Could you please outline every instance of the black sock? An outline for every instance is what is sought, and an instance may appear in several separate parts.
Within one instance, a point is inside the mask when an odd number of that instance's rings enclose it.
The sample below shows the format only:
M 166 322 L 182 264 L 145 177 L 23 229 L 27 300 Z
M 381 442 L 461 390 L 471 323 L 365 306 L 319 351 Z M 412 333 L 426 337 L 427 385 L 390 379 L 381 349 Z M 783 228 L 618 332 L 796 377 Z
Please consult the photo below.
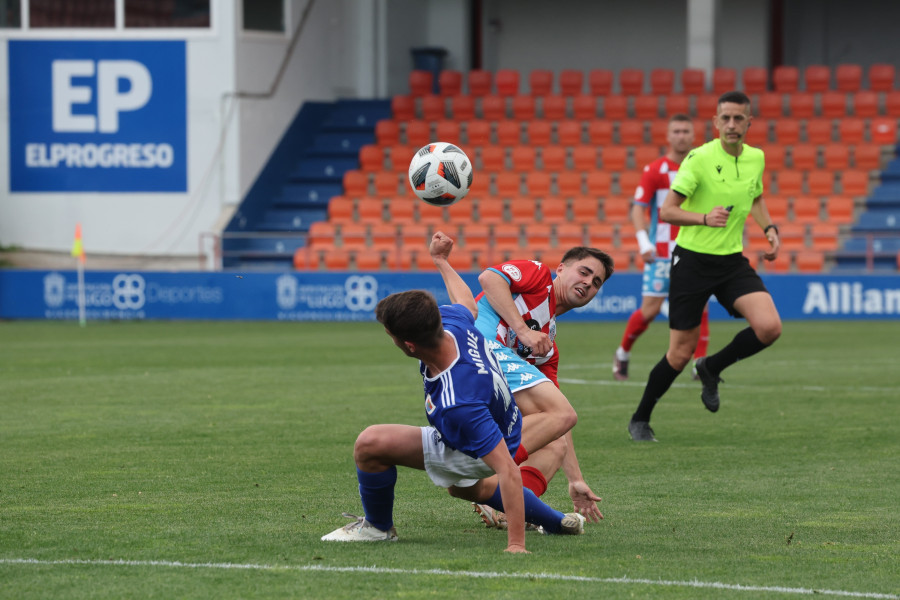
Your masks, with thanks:
M 665 354 L 653 369 L 652 369 L 640 403 L 632 418 L 633 421 L 649 421 L 651 413 L 657 402 L 667 391 L 681 371 L 676 370 L 668 363 Z
M 717 376 L 726 368 L 739 360 L 747 358 L 763 350 L 767 345 L 761 342 L 752 329 L 749 327 L 737 333 L 729 344 L 716 353 L 707 357 L 706 362 L 707 368 L 712 376 Z

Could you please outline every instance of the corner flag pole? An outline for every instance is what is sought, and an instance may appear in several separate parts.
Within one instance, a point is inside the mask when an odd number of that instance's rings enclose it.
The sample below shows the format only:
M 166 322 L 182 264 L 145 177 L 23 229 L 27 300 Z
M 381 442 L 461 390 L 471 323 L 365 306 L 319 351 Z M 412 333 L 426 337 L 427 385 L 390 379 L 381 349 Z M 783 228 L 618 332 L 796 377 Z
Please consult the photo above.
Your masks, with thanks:
M 71 252 L 72 256 L 77 258 L 78 295 L 79 315 L 79 323 L 81 327 L 85 327 L 86 323 L 86 298 L 84 277 L 85 257 L 82 241 L 81 223 L 76 223 L 75 237 Z

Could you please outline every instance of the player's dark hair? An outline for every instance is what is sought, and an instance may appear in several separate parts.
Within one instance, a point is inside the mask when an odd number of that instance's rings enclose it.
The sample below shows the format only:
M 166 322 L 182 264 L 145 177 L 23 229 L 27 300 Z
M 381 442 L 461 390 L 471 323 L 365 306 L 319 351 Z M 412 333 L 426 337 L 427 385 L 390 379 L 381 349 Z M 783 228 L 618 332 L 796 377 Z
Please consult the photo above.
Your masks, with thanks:
M 565 254 L 560 262 L 567 264 L 587 258 L 592 257 L 600 261 L 604 268 L 605 275 L 602 280 L 603 284 L 611 277 L 614 271 L 614 262 L 611 256 L 607 253 L 601 250 L 594 248 L 582 246 L 570 248 Z
M 443 332 L 442 322 L 436 299 L 429 293 L 422 290 L 411 290 L 390 295 L 380 301 L 376 307 L 375 312 L 376 319 L 394 336 L 402 341 L 409 342 L 426 347 L 437 347 Z
M 723 103 L 733 103 L 741 105 L 750 105 L 751 103 L 750 98 L 744 93 L 740 91 L 730 91 L 721 95 L 718 100 L 717 106 Z
M 669 123 L 674 122 L 689 122 L 693 123 L 693 119 L 689 116 L 685 114 L 681 113 L 677 113 L 672 115 L 671 115 L 669 119 Z

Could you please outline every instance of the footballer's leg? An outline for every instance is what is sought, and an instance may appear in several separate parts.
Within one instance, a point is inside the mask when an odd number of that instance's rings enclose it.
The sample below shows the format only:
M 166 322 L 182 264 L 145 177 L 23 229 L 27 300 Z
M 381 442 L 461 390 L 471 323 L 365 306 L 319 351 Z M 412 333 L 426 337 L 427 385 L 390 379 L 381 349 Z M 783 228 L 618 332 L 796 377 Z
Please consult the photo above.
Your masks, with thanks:
M 551 381 L 547 380 L 531 387 L 514 391 L 514 398 L 523 416 L 522 443 L 530 454 L 535 452 L 563 435 L 574 427 L 577 421 L 577 414 L 563 393 Z

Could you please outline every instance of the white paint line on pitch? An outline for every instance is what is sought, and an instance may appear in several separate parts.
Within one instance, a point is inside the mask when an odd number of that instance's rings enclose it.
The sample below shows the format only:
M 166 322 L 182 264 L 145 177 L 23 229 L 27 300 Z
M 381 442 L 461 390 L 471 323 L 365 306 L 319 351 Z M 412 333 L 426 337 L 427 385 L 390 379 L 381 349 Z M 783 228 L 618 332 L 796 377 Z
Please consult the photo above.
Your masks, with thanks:
M 854 391 L 896 394 L 900 389 L 896 387 L 852 386 L 831 386 L 827 387 L 811 385 L 779 385 L 779 389 L 792 388 L 807 391 Z M 646 379 L 626 381 L 606 380 L 590 380 L 586 379 L 557 377 L 560 384 L 582 385 L 636 387 L 644 388 L 647 383 Z M 670 387 L 675 388 L 693 388 L 700 389 L 699 381 L 693 381 L 680 383 L 676 381 Z M 735 384 L 728 384 L 724 387 L 735 389 L 760 389 L 760 384 L 747 385 Z
M 445 570 L 441 569 L 406 569 L 371 567 L 334 567 L 319 565 L 282 565 L 215 563 L 186 563 L 178 561 L 136 560 L 80 560 L 76 559 L 44 560 L 22 558 L 0 559 L 0 565 L 35 565 L 40 566 L 69 565 L 143 567 L 238 570 L 364 573 L 427 576 L 470 577 L 496 579 L 521 579 L 587 583 L 645 585 L 665 587 L 680 587 L 806 595 L 818 595 L 885 600 L 900 600 L 900 596 L 891 594 L 774 586 L 756 586 L 715 582 L 656 580 L 624 577 L 614 578 L 605 578 L 545 573 L 513 573 Z

